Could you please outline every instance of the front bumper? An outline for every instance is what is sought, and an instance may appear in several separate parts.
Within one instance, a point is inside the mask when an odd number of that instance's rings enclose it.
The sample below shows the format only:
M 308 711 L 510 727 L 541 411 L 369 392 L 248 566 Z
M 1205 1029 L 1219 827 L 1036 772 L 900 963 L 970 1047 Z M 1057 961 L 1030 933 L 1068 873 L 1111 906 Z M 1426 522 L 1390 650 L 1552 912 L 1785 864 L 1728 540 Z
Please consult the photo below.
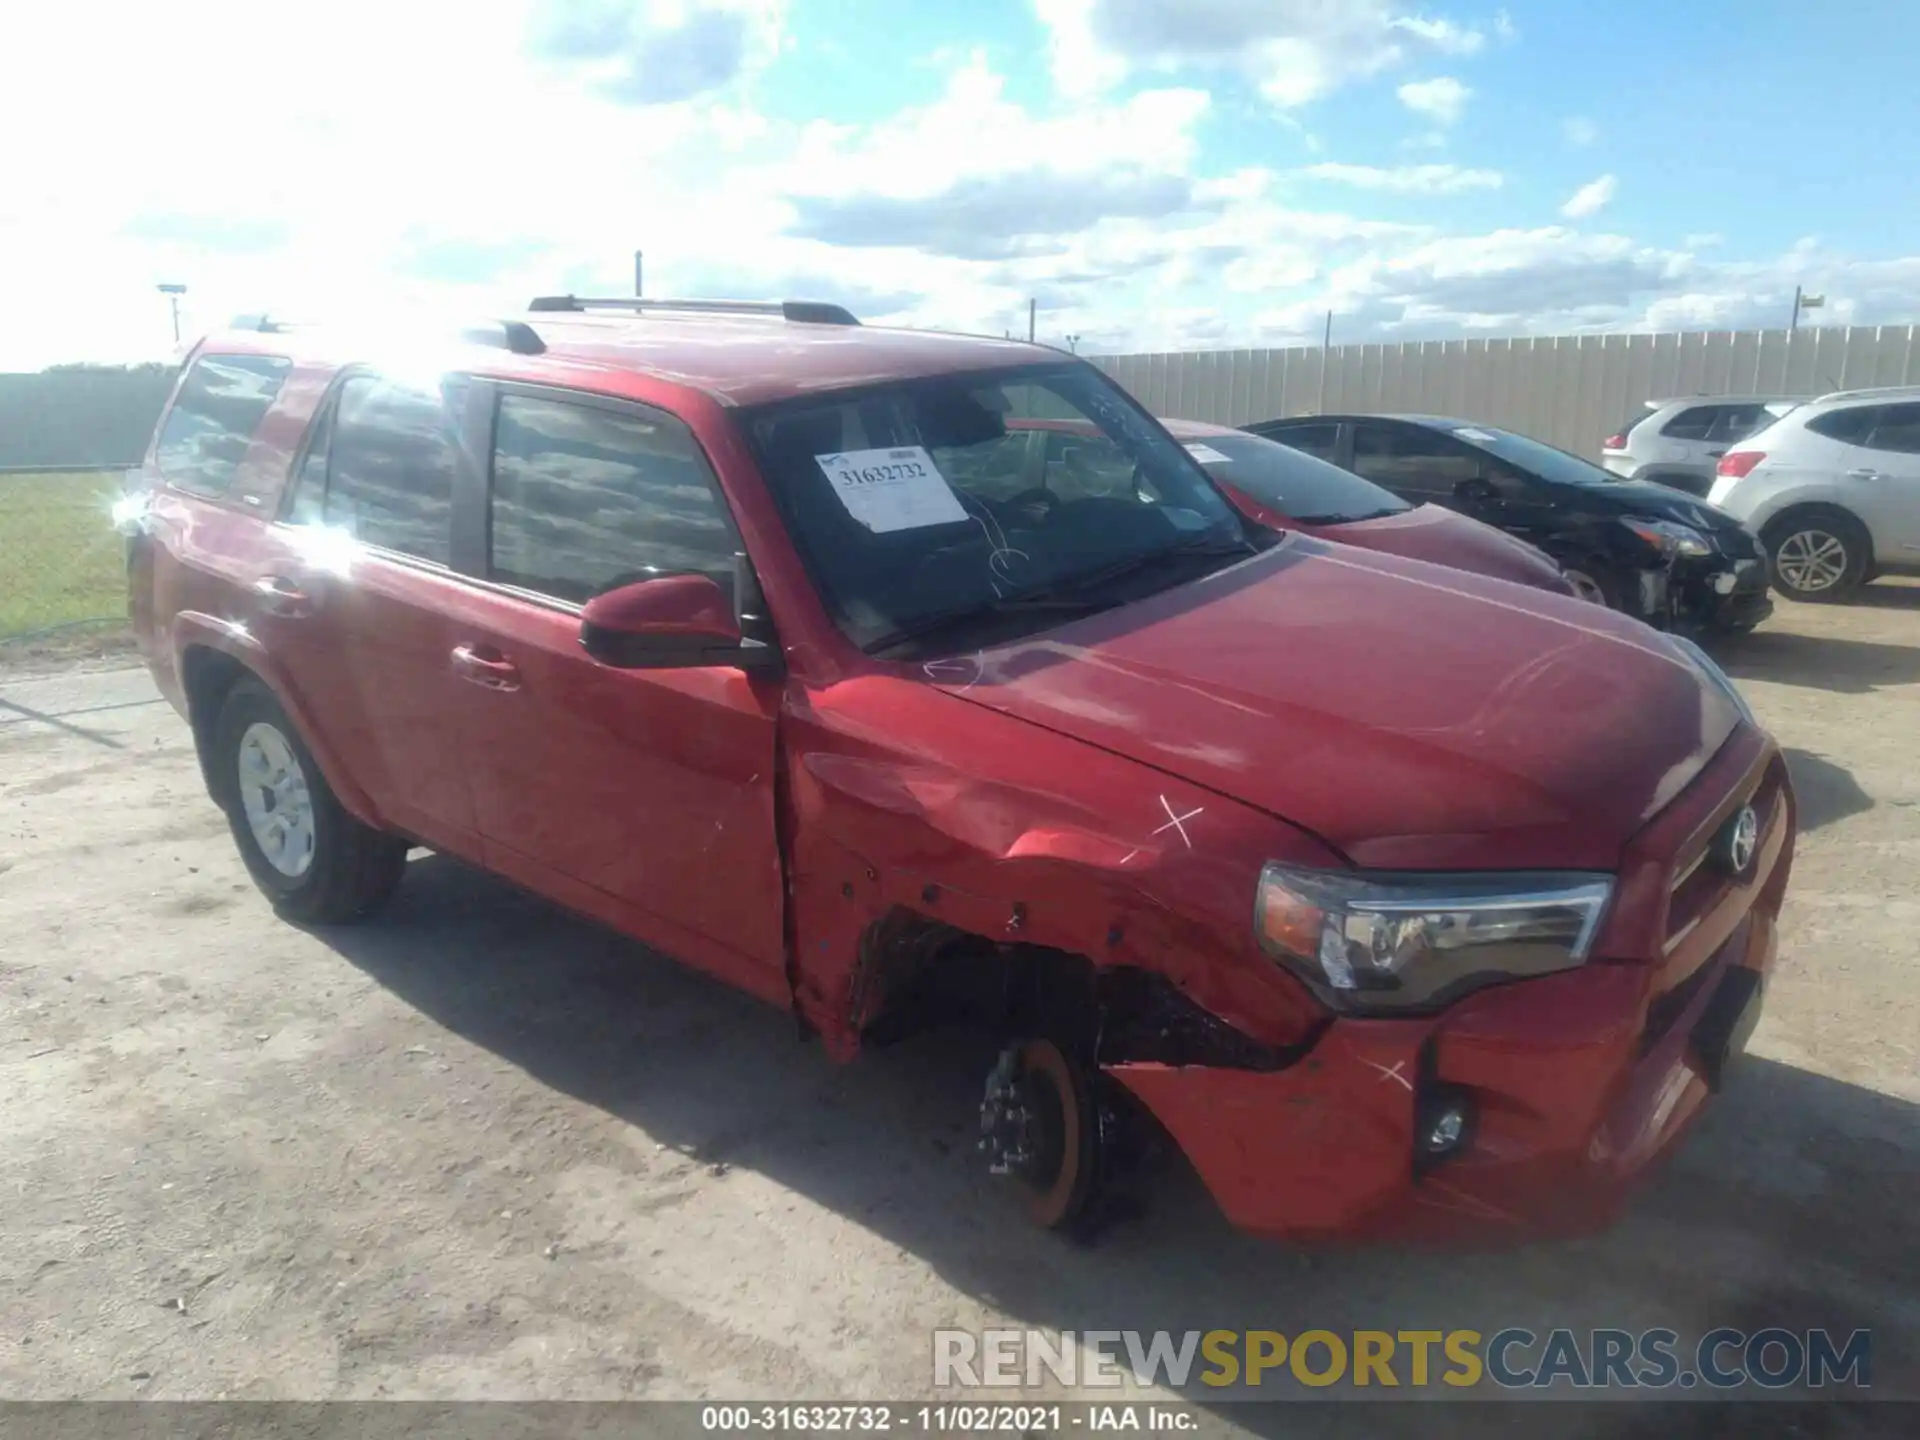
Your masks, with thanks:
M 1688 870 L 1661 901 L 1658 958 L 1590 962 L 1580 969 L 1476 993 L 1437 1015 L 1415 1019 L 1337 1019 L 1307 1056 L 1283 1070 L 1263 1072 L 1194 1066 L 1124 1064 L 1108 1067 L 1181 1147 L 1231 1222 L 1254 1233 L 1291 1238 L 1498 1242 L 1592 1232 L 1616 1220 L 1639 1182 L 1690 1128 L 1755 1022 L 1775 951 L 1776 922 L 1791 866 L 1795 805 L 1776 757 L 1762 778 L 1728 793 L 1709 818 L 1715 827 L 1748 796 L 1769 796 L 1760 853 L 1749 880 L 1702 893 L 1711 876 Z M 1472 1119 L 1462 1145 L 1438 1161 L 1417 1158 L 1417 1118 L 1436 1096 L 1467 1098 Z M 1652 872 L 1623 872 L 1621 901 Z
M 1670 582 L 1675 629 L 1687 630 L 1748 629 L 1767 618 L 1774 609 L 1769 589 L 1770 571 L 1764 554 L 1683 562 L 1677 566 Z

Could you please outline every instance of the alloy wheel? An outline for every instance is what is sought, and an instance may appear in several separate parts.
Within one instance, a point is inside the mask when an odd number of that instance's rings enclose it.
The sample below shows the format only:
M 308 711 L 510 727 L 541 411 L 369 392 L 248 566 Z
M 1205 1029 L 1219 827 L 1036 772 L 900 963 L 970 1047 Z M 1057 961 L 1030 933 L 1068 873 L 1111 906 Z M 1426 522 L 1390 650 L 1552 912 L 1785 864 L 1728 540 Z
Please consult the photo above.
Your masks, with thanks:
M 261 854 L 276 871 L 290 879 L 298 879 L 311 867 L 316 847 L 315 812 L 305 775 L 287 738 L 274 725 L 256 721 L 244 731 L 237 753 L 237 775 L 239 794 L 248 825 Z
M 1830 590 L 1842 580 L 1848 568 L 1849 557 L 1844 541 L 1827 531 L 1815 528 L 1794 531 L 1783 539 L 1775 554 L 1775 574 L 1789 590 L 1805 594 L 1816 594 Z

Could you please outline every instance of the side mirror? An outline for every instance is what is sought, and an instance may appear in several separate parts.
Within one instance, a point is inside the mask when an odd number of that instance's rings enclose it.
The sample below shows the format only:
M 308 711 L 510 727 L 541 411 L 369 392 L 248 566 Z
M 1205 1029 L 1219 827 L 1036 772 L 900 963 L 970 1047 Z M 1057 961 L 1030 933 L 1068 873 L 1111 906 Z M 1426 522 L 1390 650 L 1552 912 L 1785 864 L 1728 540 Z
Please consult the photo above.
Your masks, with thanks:
M 594 597 L 583 607 L 580 644 L 592 658 L 610 667 L 628 669 L 683 668 L 724 666 L 756 670 L 778 662 L 778 652 L 767 644 L 745 640 L 732 604 L 722 587 L 706 574 L 666 574 L 624 585 Z
M 1497 488 L 1485 476 L 1475 476 L 1456 482 L 1453 492 L 1456 498 L 1467 503 L 1487 505 L 1497 503 L 1500 497 Z

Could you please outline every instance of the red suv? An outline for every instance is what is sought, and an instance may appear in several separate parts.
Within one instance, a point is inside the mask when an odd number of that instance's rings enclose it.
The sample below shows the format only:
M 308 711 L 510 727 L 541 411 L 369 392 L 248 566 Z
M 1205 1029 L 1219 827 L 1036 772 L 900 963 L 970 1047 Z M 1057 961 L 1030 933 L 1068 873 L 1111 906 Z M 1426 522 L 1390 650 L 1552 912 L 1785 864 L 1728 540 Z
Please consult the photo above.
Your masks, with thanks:
M 522 318 L 394 346 L 267 324 L 195 348 L 145 461 L 145 512 L 131 520 L 131 607 L 155 678 L 192 727 L 206 781 L 258 885 L 290 920 L 349 922 L 390 898 L 417 843 L 494 871 L 792 1012 L 835 1058 L 958 1017 L 991 1027 L 980 1145 L 1049 1225 L 1090 1212 L 1129 1133 L 1169 1133 L 1236 1224 L 1275 1235 L 1510 1235 L 1604 1224 L 1638 1175 L 1689 1126 L 1758 1015 L 1796 829 L 1782 757 L 1720 670 L 1690 644 L 1580 602 L 1248 523 L 1181 444 L 1093 366 L 1045 347 L 863 326 L 835 306 L 547 300 Z M 1069 488 L 1027 471 L 1031 420 L 1093 426 L 1128 460 L 1124 486 Z

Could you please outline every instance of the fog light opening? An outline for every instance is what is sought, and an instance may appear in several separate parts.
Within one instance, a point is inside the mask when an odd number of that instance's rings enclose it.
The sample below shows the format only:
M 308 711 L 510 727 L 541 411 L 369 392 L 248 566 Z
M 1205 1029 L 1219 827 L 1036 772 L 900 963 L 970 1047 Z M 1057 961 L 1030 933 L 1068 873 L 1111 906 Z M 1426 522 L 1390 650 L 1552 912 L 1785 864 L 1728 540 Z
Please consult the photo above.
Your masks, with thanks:
M 1415 1170 L 1423 1171 L 1461 1152 L 1470 1141 L 1473 1129 L 1474 1107 L 1469 1097 L 1458 1091 L 1446 1090 L 1429 1094 L 1418 1107 L 1414 1132 Z

